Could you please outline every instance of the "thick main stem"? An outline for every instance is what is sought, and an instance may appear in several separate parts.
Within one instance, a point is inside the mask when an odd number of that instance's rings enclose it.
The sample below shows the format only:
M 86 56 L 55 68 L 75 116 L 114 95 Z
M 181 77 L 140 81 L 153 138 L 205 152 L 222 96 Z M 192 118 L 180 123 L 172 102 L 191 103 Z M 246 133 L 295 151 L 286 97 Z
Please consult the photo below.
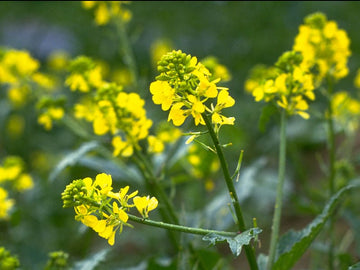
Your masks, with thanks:
M 274 210 L 274 214 L 273 218 L 271 238 L 270 243 L 269 256 L 267 268 L 269 270 L 271 270 L 274 263 L 277 243 L 278 241 L 280 227 L 281 215 L 283 196 L 283 189 L 285 177 L 286 149 L 286 110 L 283 110 L 281 115 L 280 132 L 279 160 L 278 178 L 276 200 Z
M 333 86 L 331 78 L 328 78 L 328 93 L 329 97 L 328 104 L 327 127 L 328 131 L 327 144 L 329 156 L 329 174 L 328 178 L 329 186 L 329 197 L 331 197 L 335 192 L 335 135 L 333 119 L 333 113 L 331 104 L 332 102 L 332 98 Z M 335 270 L 334 261 L 334 245 L 335 247 L 334 240 L 335 242 L 334 233 L 334 226 L 335 220 L 333 214 L 329 219 L 329 228 L 330 242 L 328 256 L 328 262 L 329 270 Z
M 246 228 L 241 209 L 236 190 L 229 172 L 227 163 L 224 156 L 222 149 L 217 136 L 209 119 L 204 112 L 202 115 L 206 125 L 208 129 L 216 150 L 222 169 L 224 177 L 234 209 L 236 214 L 237 220 L 238 229 L 242 232 L 246 230 Z M 244 247 L 246 254 L 247 259 L 251 270 L 257 270 L 258 266 L 256 260 L 254 249 L 251 245 L 245 245 Z

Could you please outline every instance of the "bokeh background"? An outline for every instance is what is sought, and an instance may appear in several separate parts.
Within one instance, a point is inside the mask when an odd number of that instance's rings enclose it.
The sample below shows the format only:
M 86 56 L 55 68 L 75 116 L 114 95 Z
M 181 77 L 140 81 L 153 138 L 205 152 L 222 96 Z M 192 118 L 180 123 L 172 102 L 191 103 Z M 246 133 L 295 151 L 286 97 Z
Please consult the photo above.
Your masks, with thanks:
M 226 151 L 231 170 L 235 168 L 239 151 L 245 150 L 240 180 L 242 184 L 240 192 L 248 224 L 254 216 L 258 218 L 258 225 L 265 230 L 261 235 L 261 252 L 267 252 L 271 218 L 271 203 L 274 197 L 277 163 L 278 126 L 276 118 L 271 119 L 262 133 L 259 129 L 258 124 L 263 104 L 255 103 L 252 96 L 245 93 L 244 84 L 251 68 L 258 63 L 272 65 L 284 51 L 290 50 L 305 16 L 318 11 L 325 13 L 329 20 L 335 20 L 342 29 L 346 30 L 351 41 L 352 54 L 349 61 L 350 74 L 337 85 L 337 89 L 354 92 L 353 82 L 356 71 L 360 66 L 360 3 L 344 1 L 308 1 L 263 2 L 239 1 L 185 1 L 178 2 L 148 1 L 134 1 L 127 6 L 133 15 L 127 27 L 140 76 L 139 93 L 147 102 L 148 113 L 154 120 L 166 119 L 166 114 L 152 104 L 149 86 L 157 74 L 151 59 L 151 47 L 156 41 L 165 39 L 172 43 L 173 49 L 179 49 L 200 59 L 213 55 L 232 73 L 232 80 L 225 83 L 237 104 L 226 112 L 236 117 L 236 126 L 223 128 L 223 141 L 234 143 Z M 20 258 L 24 269 L 41 269 L 48 252 L 61 249 L 70 253 L 73 261 L 80 260 L 92 253 L 104 249 L 107 244 L 90 231 L 80 233 L 71 210 L 62 208 L 60 195 L 66 185 L 73 179 L 95 173 L 104 168 L 110 171 L 114 170 L 111 164 L 97 163 L 95 159 L 80 162 L 69 167 L 50 182 L 49 177 L 60 160 L 68 153 L 81 145 L 80 139 L 58 127 L 49 132 L 44 131 L 36 122 L 36 114 L 30 115 L 31 107 L 22 108 L 26 122 L 24 133 L 16 138 L 6 133 L 6 117 L 12 110 L 2 101 L 0 111 L 0 157 L 11 154 L 23 157 L 38 184 L 36 188 L 17 198 L 17 207 L 9 223 L 0 223 L 0 244 L 4 244 Z M 119 40 L 111 27 L 95 25 L 92 12 L 83 9 L 80 2 L 54 1 L 6 1 L 0 3 L 0 46 L 28 50 L 32 56 L 45 63 L 50 54 L 58 50 L 66 51 L 71 57 L 85 55 L 106 62 L 110 69 L 124 67 L 124 60 L 119 52 Z M 326 159 L 326 129 L 315 116 L 306 122 L 299 117 L 293 117 L 289 123 L 288 138 L 287 201 L 285 205 L 282 231 L 292 228 L 300 229 L 312 220 L 323 204 L 320 194 L 325 176 L 318 163 L 319 157 Z M 160 255 L 167 252 L 167 245 L 153 244 L 150 236 L 153 232 L 151 228 L 141 227 L 142 231 L 125 232 L 124 241 L 118 239 L 116 246 L 108 254 L 108 263 L 98 269 L 118 269 L 111 265 L 129 266 L 140 265 L 143 258 Z M 195 194 L 202 186 L 197 184 L 184 187 L 182 193 L 188 199 L 178 203 L 182 208 L 193 211 L 200 210 L 221 192 L 222 187 L 219 181 L 214 190 L 204 198 Z M 295 269 L 309 269 L 309 256 L 305 256 Z M 220 252 L 230 257 L 226 245 L 219 245 Z M 348 228 L 345 221 L 339 228 L 340 233 Z M 241 264 L 245 257 L 241 256 L 235 263 Z M 165 236 L 159 229 L 157 234 Z

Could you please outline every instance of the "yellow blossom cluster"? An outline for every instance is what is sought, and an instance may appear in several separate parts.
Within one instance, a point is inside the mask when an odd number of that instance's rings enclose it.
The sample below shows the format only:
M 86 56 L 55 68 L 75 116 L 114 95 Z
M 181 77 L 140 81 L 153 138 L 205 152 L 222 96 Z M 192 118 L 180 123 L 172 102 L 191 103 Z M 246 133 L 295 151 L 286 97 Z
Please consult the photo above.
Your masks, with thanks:
M 42 88 L 49 89 L 53 87 L 53 80 L 48 76 L 38 71 L 40 64 L 36 59 L 32 58 L 29 52 L 21 50 L 7 49 L 0 48 L 0 84 L 4 84 L 8 86 L 7 96 L 14 106 L 21 106 L 25 104 L 31 92 L 31 84 L 34 83 Z
M 65 113 L 64 108 L 64 106 L 65 100 L 61 98 L 55 99 L 50 98 L 46 97 L 43 97 L 43 98 L 39 100 L 37 104 L 37 108 L 40 112 L 39 116 L 38 117 L 38 123 L 44 126 L 45 129 L 48 130 L 52 129 L 53 123 L 53 121 L 56 121 L 62 119 Z
M 124 225 L 132 227 L 127 222 L 129 217 L 127 213 L 131 208 L 135 207 L 143 218 L 148 218 L 148 213 L 157 207 L 158 203 L 156 197 L 145 196 L 141 197 L 137 196 L 138 190 L 128 194 L 129 186 L 122 188 L 117 192 L 113 192 L 112 181 L 111 175 L 101 173 L 96 176 L 95 181 L 89 177 L 83 179 L 75 180 L 67 186 L 65 190 L 62 194 L 62 199 L 65 207 L 74 207 L 76 215 L 75 219 L 81 222 L 98 233 L 100 237 L 107 239 L 109 244 L 113 245 L 115 241 L 115 235 L 118 230 L 121 234 Z M 132 199 L 132 203 L 128 200 Z
M 359 125 L 360 113 L 360 102 L 349 95 L 348 92 L 341 91 L 334 94 L 331 101 L 331 107 L 333 116 L 336 122 L 343 128 L 347 131 L 353 132 L 358 129 Z
M 231 80 L 231 74 L 227 68 L 227 67 L 219 63 L 218 59 L 216 57 L 212 56 L 209 56 L 201 60 L 201 63 L 208 69 L 211 74 L 210 80 L 214 80 L 218 78 L 222 79 L 221 80 L 221 81 L 226 82 Z
M 132 14 L 129 10 L 123 7 L 124 4 L 128 4 L 130 1 L 82 1 L 82 5 L 84 9 L 94 9 L 95 21 L 97 25 L 105 25 L 109 23 L 113 19 L 119 19 L 125 23 L 131 20 Z
M 328 21 L 326 16 L 322 13 L 318 12 L 310 15 L 305 18 L 305 23 L 299 27 L 299 34 L 296 36 L 293 50 L 301 52 L 304 58 L 301 65 L 303 69 L 311 69 L 316 75 L 316 82 L 319 83 L 327 76 L 331 76 L 335 79 L 339 79 L 345 77 L 348 73 L 347 61 L 351 53 L 349 47 L 350 41 L 345 30 L 339 29 L 337 23 L 334 21 Z
M 145 102 L 137 93 L 128 93 L 123 91 L 123 87 L 114 83 L 109 83 L 103 80 L 101 74 L 101 69 L 88 57 L 81 56 L 70 62 L 70 74 L 67 79 L 66 82 L 72 90 L 79 90 L 82 92 L 87 92 L 87 95 L 78 103 L 74 107 L 74 113 L 76 118 L 85 120 L 92 123 L 95 135 L 104 135 L 110 133 L 112 137 L 112 144 L 114 148 L 113 154 L 116 156 L 120 155 L 126 157 L 131 156 L 134 151 L 134 147 L 139 148 L 139 141 L 146 138 L 152 125 L 152 121 L 146 117 Z
M 69 86 L 72 91 L 89 92 L 91 89 L 99 87 L 104 83 L 102 77 L 101 68 L 95 64 L 92 60 L 84 56 L 80 56 L 70 62 L 69 68 L 70 74 L 65 81 L 65 85 Z
M 33 188 L 33 181 L 31 176 L 24 171 L 25 168 L 24 163 L 21 158 L 14 156 L 8 156 L 3 162 L 0 166 L 0 219 L 6 218 L 8 217 L 8 213 L 11 208 L 14 204 L 14 200 L 8 198 L 8 191 L 4 188 L 13 189 L 19 192 L 22 192 L 29 189 Z
M 305 119 L 309 119 L 309 114 L 305 111 L 309 108 L 307 100 L 314 100 L 315 98 L 313 80 L 312 74 L 307 70 L 302 69 L 301 63 L 303 58 L 300 53 L 294 51 L 290 51 L 284 53 L 278 60 L 275 66 L 267 69 L 263 67 L 259 68 L 253 69 L 254 74 L 250 75 L 250 79 L 245 83 L 247 91 L 252 93 L 256 101 L 275 102 L 277 105 L 286 110 L 289 115 L 297 114 Z M 257 83 L 254 78 L 258 78 Z
M 165 149 L 165 145 L 171 143 L 175 142 L 179 137 L 181 137 L 182 133 L 179 129 L 172 126 L 167 123 L 169 122 L 162 122 L 157 126 L 157 130 L 156 132 L 154 137 L 154 135 L 150 135 L 147 137 L 148 141 L 148 149 L 149 153 L 161 153 Z
M 156 77 L 156 81 L 151 83 L 150 88 L 153 102 L 160 105 L 165 112 L 170 109 L 168 121 L 172 120 L 174 125 L 178 126 L 182 125 L 187 117 L 191 115 L 194 119 L 196 125 L 205 124 L 202 114 L 207 113 L 211 114 L 213 123 L 218 126 L 226 124 L 233 125 L 235 117 L 226 117 L 221 114 L 222 109 L 231 107 L 235 104 L 235 100 L 229 95 L 227 88 L 217 86 L 216 84 L 220 79 L 210 81 L 211 73 L 202 63 L 198 62 L 196 57 L 193 57 L 184 53 L 180 50 L 176 51 L 175 50 L 164 55 L 158 63 L 158 70 L 161 74 Z M 210 108 L 204 103 L 209 99 L 217 98 L 217 102 L 215 106 L 211 104 Z

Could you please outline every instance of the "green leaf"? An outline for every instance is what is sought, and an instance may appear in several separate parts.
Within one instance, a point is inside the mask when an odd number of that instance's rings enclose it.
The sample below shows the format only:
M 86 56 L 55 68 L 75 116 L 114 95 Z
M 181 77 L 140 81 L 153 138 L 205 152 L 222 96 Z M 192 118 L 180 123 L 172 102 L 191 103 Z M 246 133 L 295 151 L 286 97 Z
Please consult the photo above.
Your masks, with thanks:
M 94 149 L 99 146 L 99 143 L 95 141 L 90 141 L 92 142 L 87 142 L 83 144 L 77 149 L 75 151 L 71 152 L 64 157 L 57 165 L 50 175 L 49 178 L 50 181 L 54 181 L 55 179 L 61 172 L 63 170 L 68 166 L 75 165 L 78 160 L 88 152 Z
M 95 254 L 92 254 L 87 258 L 82 261 L 75 263 L 74 270 L 92 270 L 96 268 L 98 266 L 105 260 L 106 256 L 110 250 L 111 249 L 107 248 L 100 251 Z
M 354 265 L 349 267 L 348 270 L 360 270 L 360 262 L 359 262 Z
M 258 125 L 259 129 L 261 132 L 265 132 L 267 123 L 270 121 L 271 116 L 275 114 L 277 112 L 277 108 L 273 104 L 269 104 L 265 106 L 264 106 L 261 113 Z
M 248 245 L 252 239 L 262 232 L 263 231 L 259 228 L 252 228 L 240 234 L 239 234 L 234 237 L 227 236 L 223 236 L 218 234 L 212 233 L 205 235 L 202 239 L 206 241 L 210 241 L 211 244 L 215 245 L 217 240 L 218 241 L 227 241 L 231 250 L 234 255 L 239 256 L 243 245 Z
M 334 212 L 341 198 L 350 191 L 355 188 L 360 188 L 360 183 L 354 183 L 356 184 L 351 184 L 343 188 L 331 197 L 329 201 L 325 206 L 321 214 L 316 217 L 307 227 L 300 231 L 295 231 L 291 230 L 280 238 L 277 248 L 277 258 L 272 270 L 286 270 L 291 268 L 305 252 L 310 245 L 322 229 L 325 224 L 327 220 Z

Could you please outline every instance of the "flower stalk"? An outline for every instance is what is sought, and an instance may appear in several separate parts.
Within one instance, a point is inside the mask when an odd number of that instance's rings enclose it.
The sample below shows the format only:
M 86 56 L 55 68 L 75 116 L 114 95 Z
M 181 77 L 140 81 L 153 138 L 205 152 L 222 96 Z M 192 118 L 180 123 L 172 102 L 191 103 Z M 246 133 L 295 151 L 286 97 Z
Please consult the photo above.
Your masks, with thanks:
M 205 113 L 203 113 L 202 116 L 208 129 L 216 150 L 221 165 L 225 180 L 233 206 L 234 207 L 237 220 L 238 229 L 242 232 L 246 230 L 246 228 L 236 190 L 229 172 L 227 163 L 224 156 L 222 149 L 217 136 L 209 119 Z M 244 246 L 249 265 L 250 265 L 250 269 L 255 270 L 259 268 L 257 264 L 255 254 L 253 247 L 249 245 Z
M 276 247 L 278 242 L 280 226 L 282 205 L 283 197 L 283 189 L 285 177 L 286 159 L 286 110 L 282 110 L 281 116 L 280 129 L 280 135 L 279 158 L 279 165 L 277 189 L 276 200 L 274 209 L 274 213 L 272 226 L 272 230 L 270 244 L 269 256 L 267 268 L 269 270 L 271 270 L 274 263 L 275 257 Z

